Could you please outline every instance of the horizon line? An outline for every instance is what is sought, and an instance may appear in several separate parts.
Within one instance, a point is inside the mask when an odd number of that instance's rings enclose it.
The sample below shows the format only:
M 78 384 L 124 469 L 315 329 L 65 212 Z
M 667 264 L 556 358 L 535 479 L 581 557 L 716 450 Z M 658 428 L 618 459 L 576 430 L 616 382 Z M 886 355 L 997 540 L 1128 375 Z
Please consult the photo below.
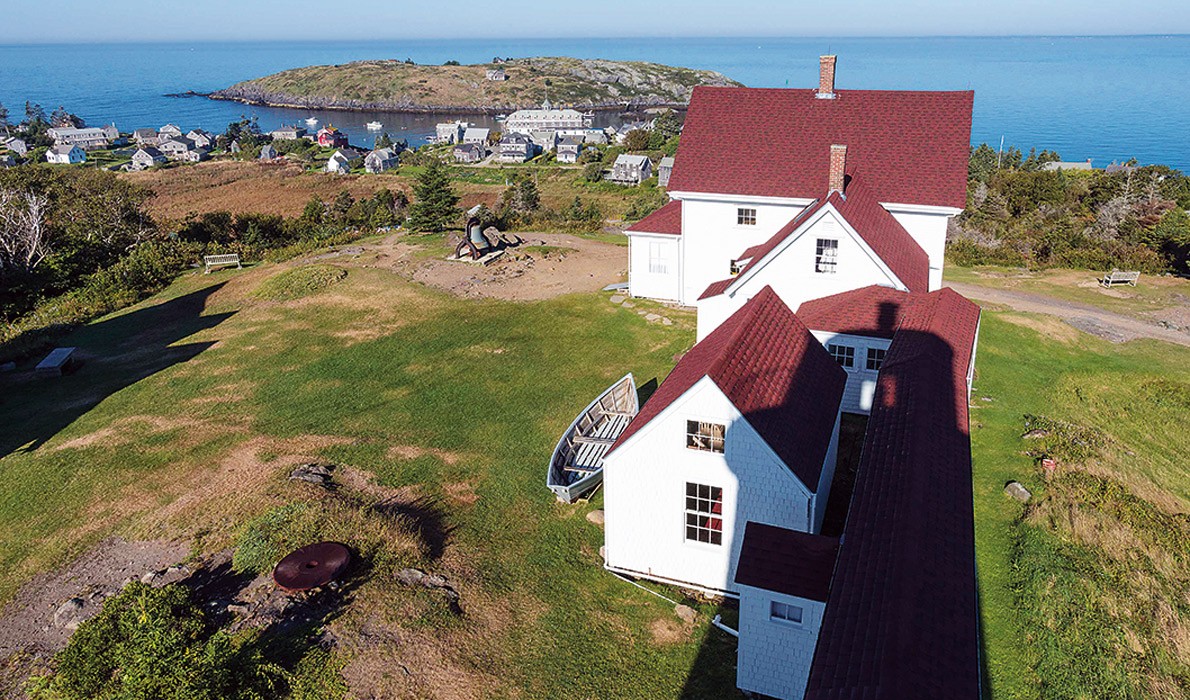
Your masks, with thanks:
M 968 39 L 1096 39 L 1119 38 L 1190 38 L 1190 32 L 1140 33 L 1129 34 L 1107 33 L 1079 33 L 1071 34 L 1049 33 L 1025 34 L 1012 33 L 1000 34 L 794 34 L 647 35 L 623 35 L 617 36 L 597 35 L 570 37 L 571 40 L 651 40 L 663 41 L 686 40 L 780 40 L 784 39 L 797 40 L 829 39 L 834 40 L 857 40 Z M 57 39 L 32 41 L 0 42 L 0 48 L 20 47 L 78 45 L 83 46 L 122 45 L 233 44 L 282 44 L 358 42 L 362 44 L 381 43 L 411 43 L 445 41 L 472 42 L 477 40 L 487 42 L 558 41 L 557 36 L 479 37 L 434 36 L 362 39 L 349 37 L 277 39 L 262 40 L 242 38 L 226 38 L 174 39 L 147 41 L 114 39 L 74 40 Z

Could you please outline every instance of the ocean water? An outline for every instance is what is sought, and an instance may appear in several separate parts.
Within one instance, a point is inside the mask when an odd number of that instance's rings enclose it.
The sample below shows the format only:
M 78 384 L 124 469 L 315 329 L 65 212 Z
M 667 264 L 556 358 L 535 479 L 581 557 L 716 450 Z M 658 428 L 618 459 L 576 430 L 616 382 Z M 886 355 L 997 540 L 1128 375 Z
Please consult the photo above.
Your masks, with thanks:
M 365 59 L 410 58 L 420 63 L 481 62 L 496 56 L 561 55 L 649 61 L 716 70 L 747 85 L 762 87 L 815 87 L 818 55 L 827 52 L 839 54 L 838 89 L 973 89 L 976 95 L 972 141 L 1056 150 L 1067 160 L 1092 159 L 1096 167 L 1131 158 L 1190 170 L 1190 36 L 1147 36 L 1139 37 L 867 38 L 712 38 L 463 40 L 41 45 L 0 45 L 0 100 L 18 120 L 26 100 L 39 103 L 48 111 L 61 105 L 93 124 L 115 122 L 123 131 L 172 123 L 218 131 L 242 115 L 256 115 L 265 130 L 311 117 L 343 127 L 358 146 L 373 143 L 363 124 L 376 118 L 390 133 L 417 145 L 441 116 L 330 112 L 264 108 L 199 98 L 169 98 L 166 93 L 213 91 L 239 81 L 294 67 Z M 491 124 L 486 118 L 466 117 L 472 122 Z

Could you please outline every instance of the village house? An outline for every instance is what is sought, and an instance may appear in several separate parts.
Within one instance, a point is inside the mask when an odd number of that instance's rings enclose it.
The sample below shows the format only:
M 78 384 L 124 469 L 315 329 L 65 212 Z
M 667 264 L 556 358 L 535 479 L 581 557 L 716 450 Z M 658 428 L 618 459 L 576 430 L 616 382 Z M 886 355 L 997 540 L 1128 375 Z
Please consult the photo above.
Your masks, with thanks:
M 271 161 L 279 157 L 280 157 L 275 148 L 270 144 L 265 144 L 261 149 L 259 157 L 259 160 L 264 161 Z
M 28 147 L 25 141 L 16 137 L 9 137 L 4 139 L 0 139 L 0 145 L 12 152 L 20 156 L 25 156 L 28 152 Z
M 1045 163 L 1040 167 L 1044 171 L 1059 171 L 1063 170 L 1070 171 L 1089 171 L 1093 170 L 1092 159 L 1088 159 L 1085 161 L 1078 161 L 1070 162 L 1054 161 Z
M 195 146 L 194 143 L 184 136 L 172 136 L 160 140 L 157 146 L 158 150 L 171 160 L 183 160 L 187 152 L 194 150 Z
M 436 142 L 444 144 L 453 144 L 463 142 L 464 134 L 470 126 L 469 123 L 462 121 L 440 123 L 436 124 Z
M 609 141 L 608 136 L 605 130 L 596 128 L 564 128 L 555 130 L 558 138 L 575 137 L 579 139 L 586 145 L 607 144 Z
M 46 161 L 49 163 L 64 164 L 74 164 L 86 162 L 86 154 L 84 150 L 77 145 L 56 145 L 49 148 L 46 154 Z
M 116 140 L 119 135 L 114 126 L 101 128 L 95 127 L 88 128 L 58 127 L 48 129 L 46 133 L 58 145 L 63 146 L 76 145 L 85 150 L 93 150 L 106 148 Z
M 367 172 L 374 174 L 386 171 L 399 166 L 399 153 L 394 147 L 387 147 L 386 148 L 378 149 L 372 151 L 364 158 L 364 166 Z
M 717 593 L 736 593 L 735 570 L 746 522 L 755 521 L 815 534 L 820 530 L 835 469 L 841 402 L 847 375 L 774 291 L 765 289 L 684 356 L 614 444 L 604 461 L 606 567 L 613 571 Z
M 480 144 L 474 143 L 463 143 L 455 146 L 452 151 L 452 156 L 457 162 L 466 163 L 477 163 L 483 160 L 486 156 L 486 150 Z
M 157 148 L 150 146 L 142 146 L 131 156 L 131 170 L 144 170 L 157 165 L 167 162 L 167 158 Z
M 193 143 L 196 148 L 211 150 L 216 146 L 216 137 L 203 129 L 194 129 L 187 133 L 186 137 Z
M 536 156 L 537 152 L 536 146 L 527 135 L 516 133 L 504 133 L 498 146 L 498 154 L 497 161 L 505 163 L 519 163 L 524 162 Z
M 240 145 L 237 140 L 233 140 L 229 145 L 228 149 L 230 153 L 234 155 L 238 154 L 242 151 L 242 147 Z
M 325 168 L 327 172 L 337 174 L 347 174 L 360 162 L 360 155 L 352 149 L 339 149 L 329 159 Z
M 662 158 L 659 162 L 657 170 L 658 180 L 658 185 L 662 187 L 668 187 L 669 181 L 672 171 L 674 160 L 673 156 L 668 156 Z
M 557 144 L 557 161 L 560 163 L 572 164 L 577 162 L 583 146 L 583 141 L 581 137 L 572 136 L 568 136 L 559 140 Z
M 485 80 L 490 81 L 502 82 L 508 80 L 508 77 L 505 70 L 501 68 L 494 69 L 487 69 L 485 72 Z
M 282 126 L 270 132 L 270 136 L 275 140 L 296 140 L 305 138 L 307 134 L 307 130 L 302 127 L 294 125 L 295 126 Z
M 0 153 L 0 167 L 7 168 L 13 167 L 17 164 L 12 154 L 6 152 L 4 153 Z
M 626 185 L 638 185 L 651 176 L 652 164 L 646 155 L 622 154 L 617 157 L 607 178 L 610 181 Z
M 465 131 L 462 138 L 462 143 L 468 143 L 479 144 L 486 147 L 490 134 L 490 129 L 478 127 L 468 127 Z
M 342 148 L 348 146 L 348 139 L 346 135 L 338 129 L 332 125 L 328 124 L 317 132 L 316 139 L 319 146 L 325 148 Z
M 578 129 L 590 127 L 593 121 L 593 115 L 585 114 L 573 109 L 554 109 L 547 99 L 541 109 L 528 109 L 518 110 L 509 115 L 504 122 L 504 131 L 514 133 L 529 134 L 536 130 L 553 129 Z
M 161 127 L 158 131 L 158 138 L 165 138 L 179 137 L 183 136 L 183 132 L 179 126 L 170 123 Z
M 209 159 L 209 150 L 202 148 L 196 148 L 185 151 L 177 159 L 183 162 L 188 162 L 195 163 L 205 161 Z
M 155 146 L 159 140 L 158 133 L 155 129 L 149 128 L 138 128 L 133 131 L 132 138 L 133 142 L 142 146 Z
M 971 92 L 835 90 L 835 57 L 821 58 L 819 89 L 695 88 L 668 185 L 671 203 L 627 229 L 630 245 L 629 288 L 632 295 L 699 306 L 700 338 L 764 286 L 771 284 L 792 309 L 805 300 L 875 284 L 916 292 L 940 288 L 947 223 L 965 207 L 967 158 L 973 96 Z M 744 114 L 768 114 L 763 120 L 740 118 Z

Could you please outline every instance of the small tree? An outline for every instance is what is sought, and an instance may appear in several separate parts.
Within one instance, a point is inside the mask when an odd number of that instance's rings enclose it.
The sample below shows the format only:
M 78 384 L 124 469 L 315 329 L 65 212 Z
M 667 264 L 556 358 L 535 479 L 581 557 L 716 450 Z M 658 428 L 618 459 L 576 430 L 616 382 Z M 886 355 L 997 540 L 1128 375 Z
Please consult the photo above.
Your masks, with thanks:
M 8 109 L 0 102 L 0 128 L 2 128 L 6 135 L 9 131 Z
M 642 151 L 649 149 L 650 135 L 648 131 L 641 129 L 633 129 L 627 133 L 623 142 L 624 149 L 628 151 Z
M 393 142 L 391 138 L 387 132 L 385 132 L 376 137 L 374 144 L 374 149 L 378 150 L 392 146 Z
M 442 231 L 455 222 L 459 213 L 457 206 L 459 198 L 452 188 L 446 167 L 436 159 L 432 159 L 421 174 L 417 177 L 414 187 L 414 202 L 410 208 L 409 224 L 413 229 L 421 231 Z
M 588 164 L 584 167 L 583 174 L 583 179 L 588 182 L 598 182 L 602 180 L 604 175 L 604 167 L 602 162 L 593 162 Z

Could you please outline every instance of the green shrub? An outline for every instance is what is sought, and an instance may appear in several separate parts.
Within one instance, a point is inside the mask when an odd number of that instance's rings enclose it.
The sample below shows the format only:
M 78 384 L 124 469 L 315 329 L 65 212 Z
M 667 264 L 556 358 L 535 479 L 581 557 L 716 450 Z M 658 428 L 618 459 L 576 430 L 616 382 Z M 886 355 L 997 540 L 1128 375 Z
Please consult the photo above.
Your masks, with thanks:
M 1038 458 L 1046 457 L 1069 463 L 1081 463 L 1100 454 L 1108 442 L 1108 438 L 1097 430 L 1061 420 L 1039 415 L 1024 414 L 1024 428 L 1026 432 L 1039 431 L 1038 445 L 1027 453 Z
M 252 294 L 258 298 L 273 301 L 288 301 L 314 294 L 323 290 L 347 276 L 347 270 L 329 265 L 306 265 L 279 273 L 265 280 Z
M 306 503 L 291 503 L 271 509 L 248 523 L 238 537 L 232 563 L 236 573 L 250 572 L 262 574 L 270 572 L 280 559 L 293 549 L 313 542 L 312 534 L 303 527 L 304 516 L 310 510 Z
M 30 679 L 30 696 L 36 700 L 146 699 L 181 700 L 255 699 L 276 696 L 283 692 L 288 676 L 283 669 L 265 660 L 257 643 L 257 635 L 250 632 L 232 634 L 214 629 L 191 598 L 189 590 L 178 584 L 155 588 L 135 581 L 105 603 L 99 614 L 81 624 L 57 659 L 57 671 L 51 676 Z

